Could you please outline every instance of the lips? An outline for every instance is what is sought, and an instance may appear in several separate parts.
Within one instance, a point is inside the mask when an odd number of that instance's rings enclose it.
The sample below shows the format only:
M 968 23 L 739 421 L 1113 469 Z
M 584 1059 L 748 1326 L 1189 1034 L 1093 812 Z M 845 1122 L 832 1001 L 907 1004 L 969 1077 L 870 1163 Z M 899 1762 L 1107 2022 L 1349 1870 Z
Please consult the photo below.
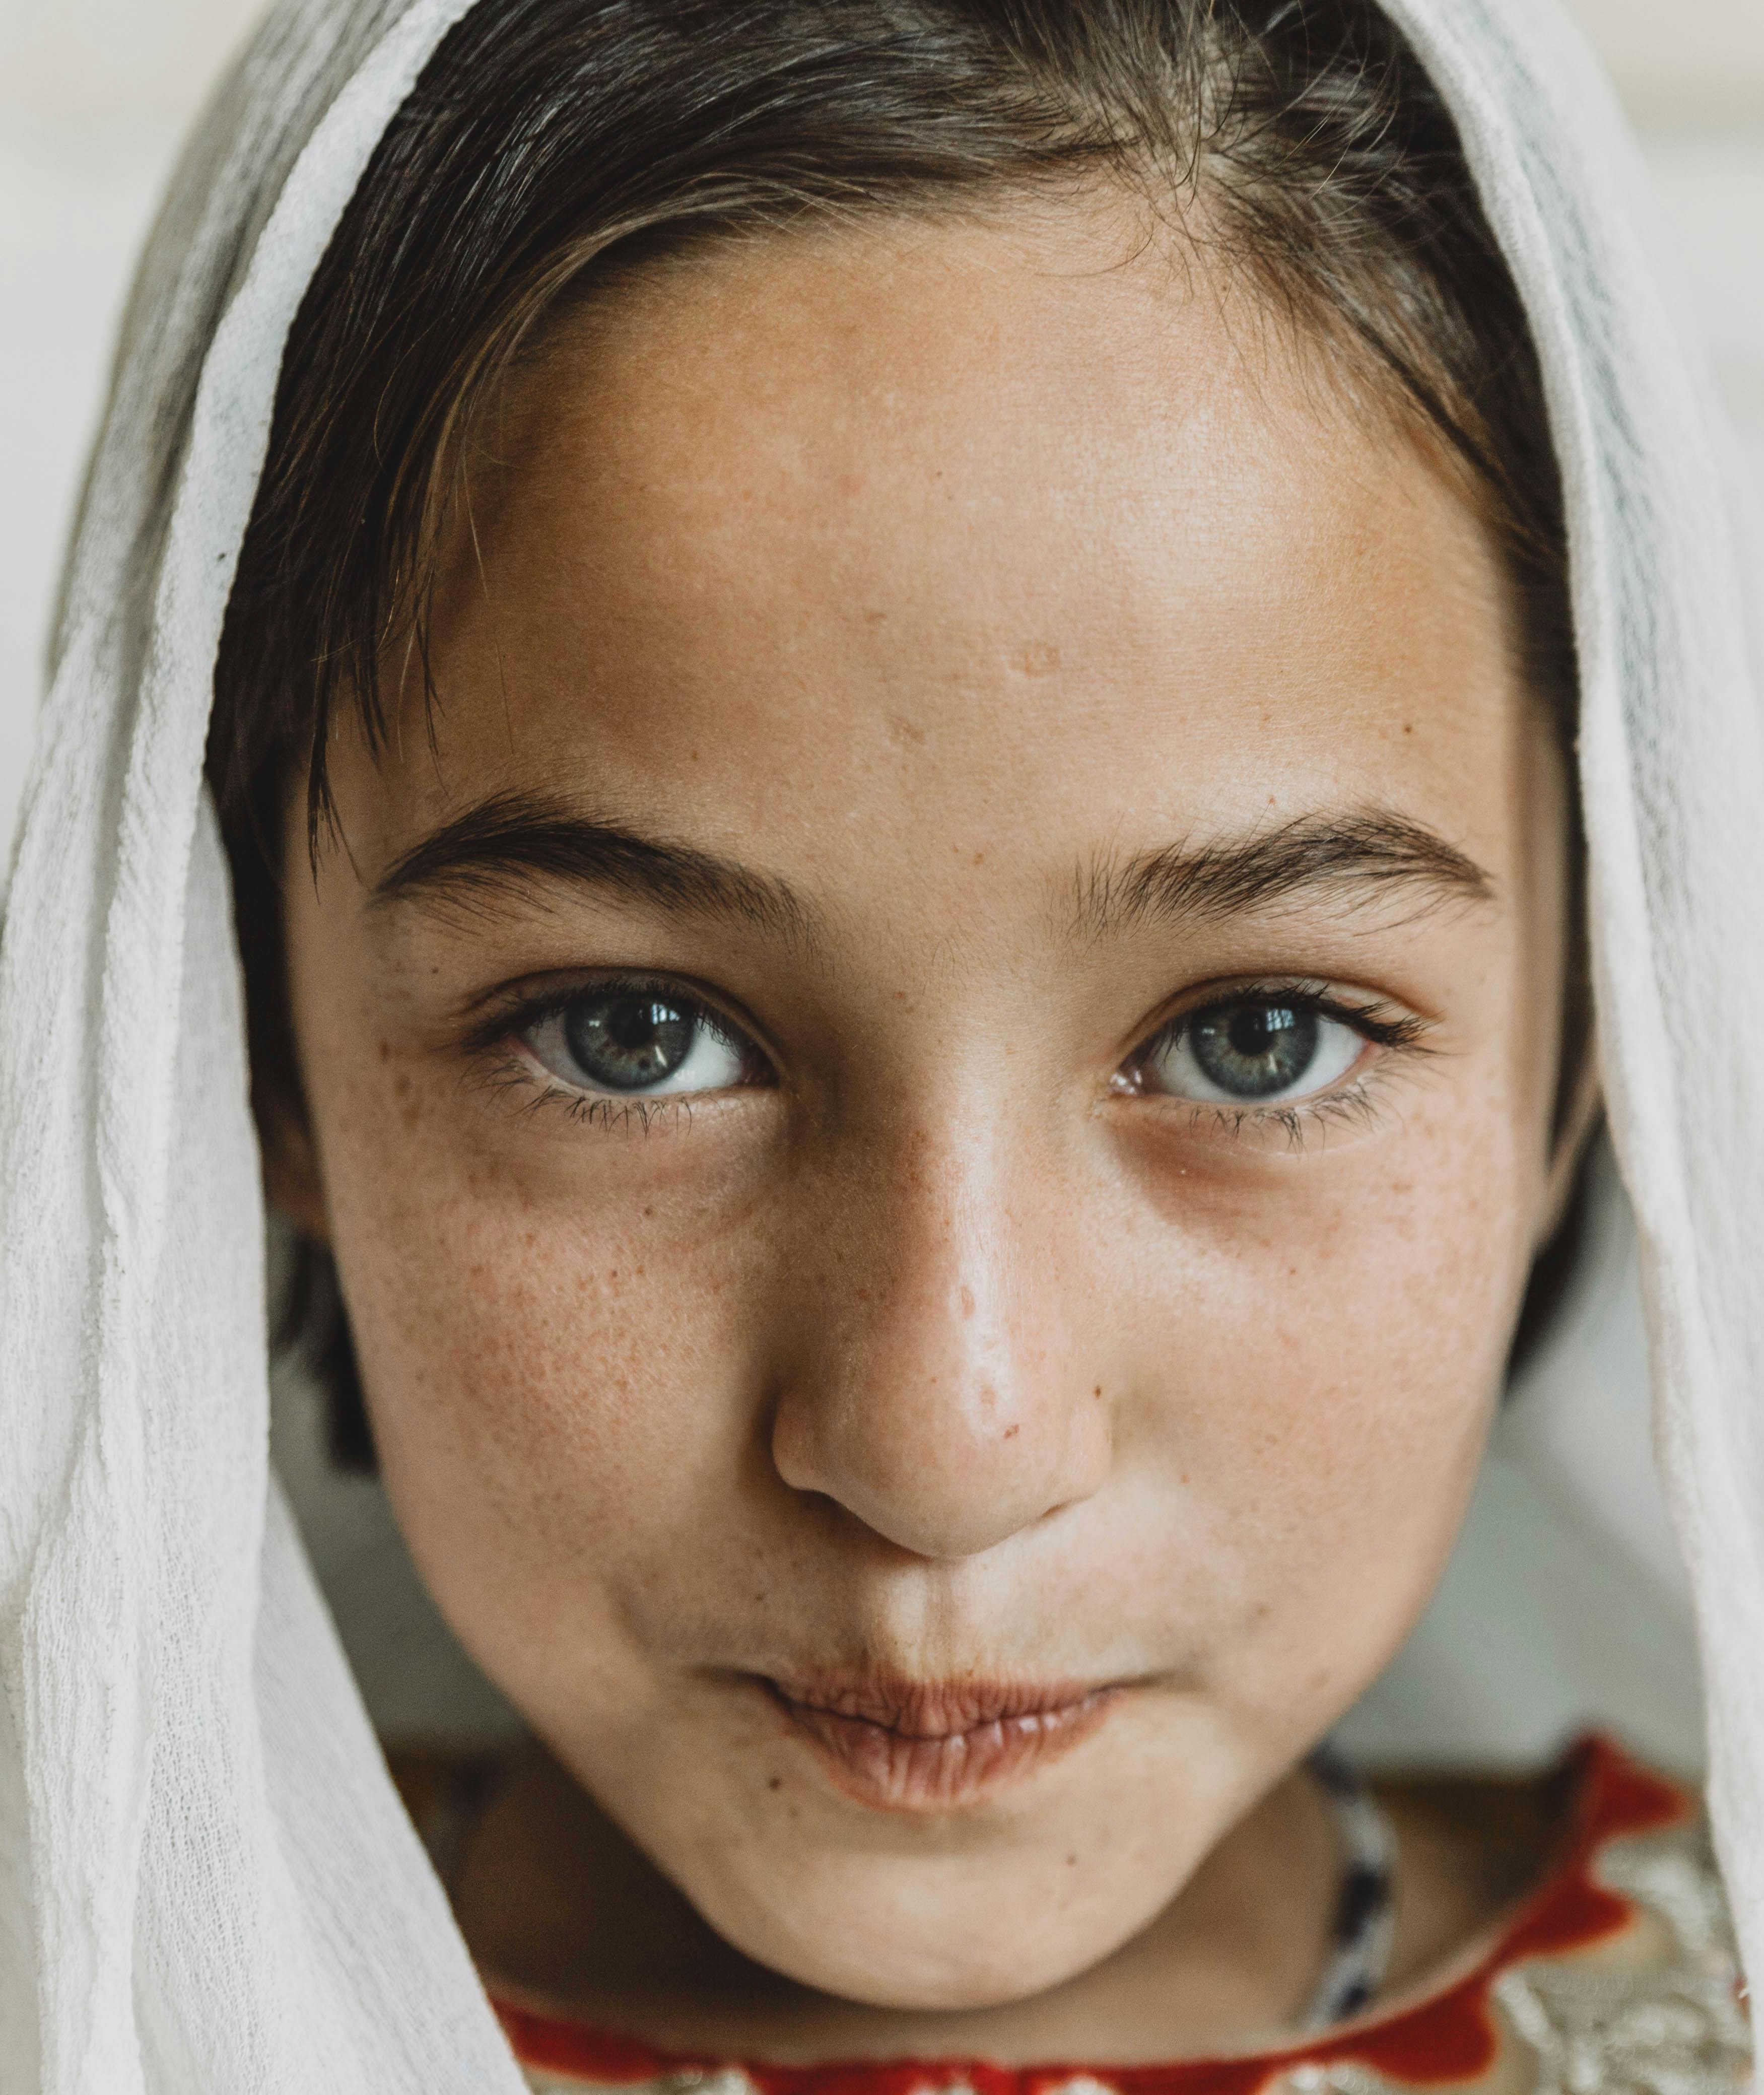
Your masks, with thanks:
M 1098 1728 L 1114 1700 L 1115 1689 L 1069 1683 L 949 1683 L 787 1682 L 768 1679 L 761 1683 L 793 1731 L 815 1747 L 838 1786 L 857 1801 L 881 1808 L 908 1810 L 947 1810 L 978 1799 L 1069 1751 Z

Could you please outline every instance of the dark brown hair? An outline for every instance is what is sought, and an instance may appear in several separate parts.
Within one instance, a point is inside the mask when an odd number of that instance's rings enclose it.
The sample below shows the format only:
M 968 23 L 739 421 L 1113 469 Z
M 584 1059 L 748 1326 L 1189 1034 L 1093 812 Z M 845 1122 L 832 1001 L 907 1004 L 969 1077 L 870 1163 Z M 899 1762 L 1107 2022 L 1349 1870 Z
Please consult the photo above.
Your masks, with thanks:
M 1480 207 L 1451 117 L 1401 36 L 1372 0 L 481 0 L 445 38 L 377 149 L 305 298 L 288 342 L 269 448 L 220 645 L 207 765 L 231 852 L 262 1111 L 297 1099 L 282 987 L 277 871 L 292 786 L 303 777 L 310 838 L 329 815 L 324 755 L 339 708 L 351 708 L 377 747 L 387 721 L 382 665 L 413 663 L 430 699 L 426 627 L 438 544 L 460 499 L 474 421 L 557 303 L 694 242 L 885 211 L 939 211 L 1100 176 L 1129 182 L 1196 242 L 1250 275 L 1270 308 L 1331 349 L 1361 390 L 1433 441 L 1496 530 L 1520 591 L 1535 683 L 1565 723 L 1573 710 L 1563 518 L 1538 365 L 1518 295 Z M 333 1387 L 354 1391 L 346 1339 L 324 1263 L 308 1254 L 296 1274 L 295 1319 L 325 1332 Z M 335 1410 L 341 1439 L 367 1450 L 357 1398 Z

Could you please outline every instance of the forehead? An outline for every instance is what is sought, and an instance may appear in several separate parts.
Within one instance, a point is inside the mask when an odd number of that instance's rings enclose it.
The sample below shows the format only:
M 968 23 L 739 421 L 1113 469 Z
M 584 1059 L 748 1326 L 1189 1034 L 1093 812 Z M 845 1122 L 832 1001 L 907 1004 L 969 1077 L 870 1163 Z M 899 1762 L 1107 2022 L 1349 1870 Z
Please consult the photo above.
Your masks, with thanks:
M 1368 411 L 1235 280 L 1102 199 L 962 223 L 913 222 L 719 244 L 643 276 L 557 328 L 479 442 L 471 464 L 472 531 L 455 544 L 433 635 L 442 703 L 438 760 L 395 762 L 381 781 L 390 846 L 483 792 L 545 782 L 751 856 L 847 864 L 855 838 L 912 856 L 931 843 L 1020 855 L 1093 846 L 1100 827 L 1129 840 L 1284 820 L 1324 803 L 1398 804 L 1494 860 L 1522 714 L 1500 565 L 1469 504 L 1391 419 Z

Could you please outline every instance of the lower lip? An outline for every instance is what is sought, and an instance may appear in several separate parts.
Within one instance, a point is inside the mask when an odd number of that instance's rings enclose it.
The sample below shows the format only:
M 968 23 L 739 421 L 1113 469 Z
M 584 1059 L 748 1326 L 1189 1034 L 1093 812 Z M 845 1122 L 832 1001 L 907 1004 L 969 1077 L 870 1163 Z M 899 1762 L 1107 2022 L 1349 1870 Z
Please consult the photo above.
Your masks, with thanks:
M 765 1690 L 795 1731 L 814 1746 L 839 1788 L 855 1800 L 876 1808 L 908 1811 L 944 1811 L 978 1801 L 1068 1753 L 1100 1727 L 1113 1705 L 1116 1691 L 1104 1688 L 1049 1708 L 995 1718 L 938 1736 L 922 1736 L 794 1700 L 772 1681 L 764 1682 Z

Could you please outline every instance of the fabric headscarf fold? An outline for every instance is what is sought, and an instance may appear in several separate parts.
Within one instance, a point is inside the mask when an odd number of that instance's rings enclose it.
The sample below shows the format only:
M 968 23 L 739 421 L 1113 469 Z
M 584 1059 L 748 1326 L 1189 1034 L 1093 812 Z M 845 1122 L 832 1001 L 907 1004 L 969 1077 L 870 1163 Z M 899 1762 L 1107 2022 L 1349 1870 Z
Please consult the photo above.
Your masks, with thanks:
M 135 287 L 73 549 L 0 952 L 0 2084 L 11 2095 L 493 2095 L 520 2084 L 434 1879 L 394 1796 L 268 1463 L 263 1212 L 225 860 L 201 774 L 214 663 L 227 597 L 267 445 L 283 342 L 373 146 L 465 0 L 284 0 L 209 110 L 181 170 Z M 1602 78 L 1546 0 L 1387 0 L 1448 102 L 1537 337 L 1568 497 L 1582 696 L 1581 760 L 1602 1065 L 1615 1143 L 1640 1228 L 1663 1467 L 1701 1625 L 1715 1825 L 1747 1963 L 1764 1971 L 1764 1089 L 1755 1061 L 1764 1040 L 1764 594 L 1754 523 L 1629 138 Z

